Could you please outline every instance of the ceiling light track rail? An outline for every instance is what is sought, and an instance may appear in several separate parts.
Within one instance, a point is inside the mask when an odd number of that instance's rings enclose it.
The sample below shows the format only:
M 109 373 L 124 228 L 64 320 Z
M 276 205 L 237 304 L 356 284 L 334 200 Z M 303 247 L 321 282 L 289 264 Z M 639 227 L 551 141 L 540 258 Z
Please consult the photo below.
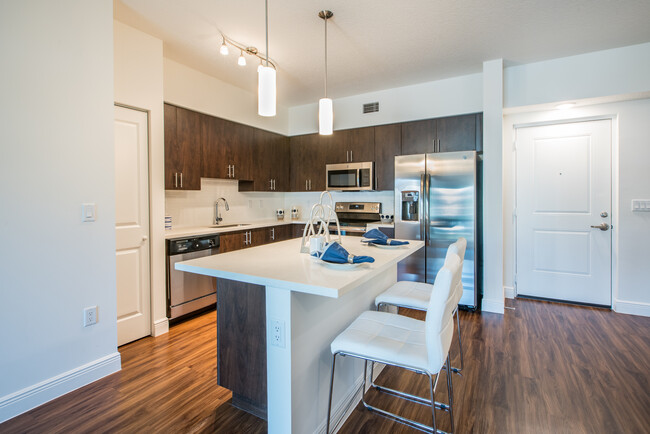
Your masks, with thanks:
M 221 54 L 227 55 L 228 53 L 227 46 L 229 45 L 240 51 L 242 54 L 245 53 L 249 55 L 258 58 L 262 62 L 266 63 L 274 69 L 277 70 L 277 65 L 273 60 L 269 58 L 267 54 L 262 53 L 255 47 L 244 44 L 234 40 L 230 38 L 220 31 L 222 37 Z M 226 50 L 222 49 L 226 46 Z

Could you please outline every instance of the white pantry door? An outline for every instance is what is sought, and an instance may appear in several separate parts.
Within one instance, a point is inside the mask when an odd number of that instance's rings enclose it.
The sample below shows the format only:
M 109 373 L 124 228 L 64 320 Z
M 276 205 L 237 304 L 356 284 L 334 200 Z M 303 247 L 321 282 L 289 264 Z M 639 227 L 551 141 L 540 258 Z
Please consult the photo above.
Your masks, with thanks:
M 518 128 L 516 134 L 517 193 L 516 197 L 517 239 L 517 294 L 559 300 L 611 306 L 611 163 L 611 145 L 612 131 L 611 120 L 590 121 Z M 603 230 L 591 226 L 601 226 Z
M 118 346 L 151 334 L 149 227 L 149 176 L 148 153 L 148 118 L 146 112 L 115 106 L 115 124 L 116 220 L 117 318 Z

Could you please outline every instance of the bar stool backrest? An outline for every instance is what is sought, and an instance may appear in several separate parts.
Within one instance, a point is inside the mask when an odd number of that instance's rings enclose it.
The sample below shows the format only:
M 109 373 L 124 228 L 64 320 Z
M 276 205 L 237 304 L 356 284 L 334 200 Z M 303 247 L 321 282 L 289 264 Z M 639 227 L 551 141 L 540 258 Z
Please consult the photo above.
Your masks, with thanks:
M 460 259 L 460 278 L 455 284 L 452 288 L 453 296 L 452 296 L 454 307 L 458 304 L 462 296 L 463 291 L 462 278 L 462 272 L 464 261 L 464 257 L 466 249 L 467 244 L 467 240 L 461 236 L 457 241 L 449 246 L 445 260 L 445 264 L 448 258 L 452 255 L 457 255 Z
M 452 319 L 453 307 L 450 302 L 452 299 L 452 289 L 461 273 L 459 256 L 455 255 L 450 256 L 436 276 L 426 315 L 426 340 L 429 368 L 431 372 L 438 372 L 442 367 L 445 362 L 450 347 L 453 334 L 453 323 Z

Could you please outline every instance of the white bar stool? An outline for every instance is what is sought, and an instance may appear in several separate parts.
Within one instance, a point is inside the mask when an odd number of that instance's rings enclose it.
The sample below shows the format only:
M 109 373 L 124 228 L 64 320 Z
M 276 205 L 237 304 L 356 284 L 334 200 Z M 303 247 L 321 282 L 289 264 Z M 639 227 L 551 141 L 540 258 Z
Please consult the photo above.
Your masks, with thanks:
M 396 283 L 384 292 L 378 295 L 374 301 L 378 311 L 382 305 L 389 305 L 416 310 L 426 311 L 428 307 L 433 288 L 433 285 L 428 283 L 407 281 L 401 281 Z M 461 281 L 454 289 L 455 306 L 453 314 L 456 318 L 458 340 L 460 360 L 460 368 L 452 367 L 453 372 L 460 374 L 464 366 L 461 333 L 458 311 L 458 303 L 462 296 L 463 290 Z M 451 253 L 458 255 L 461 260 L 461 274 L 467 243 L 466 239 L 461 237 L 455 242 L 450 245 L 447 252 L 447 256 Z
M 434 433 L 445 433 L 436 428 L 435 415 L 435 408 L 448 411 L 451 421 L 451 432 L 453 432 L 453 391 L 449 358 L 449 350 L 453 336 L 453 304 L 452 289 L 461 278 L 462 271 L 459 257 L 453 254 L 438 273 L 430 299 L 425 321 L 385 312 L 373 311 L 364 312 L 345 330 L 335 338 L 331 345 L 331 349 L 333 356 L 326 431 L 329 434 L 335 365 L 337 356 L 348 356 L 365 360 L 362 402 L 366 408 L 410 426 Z M 363 396 L 365 391 L 368 361 L 382 363 L 403 368 L 429 377 L 430 399 L 384 388 L 378 388 L 379 391 L 387 391 L 393 395 L 420 404 L 430 406 L 432 415 L 432 427 L 368 404 Z M 442 369 L 446 370 L 449 405 L 437 403 L 434 395 L 439 373 Z

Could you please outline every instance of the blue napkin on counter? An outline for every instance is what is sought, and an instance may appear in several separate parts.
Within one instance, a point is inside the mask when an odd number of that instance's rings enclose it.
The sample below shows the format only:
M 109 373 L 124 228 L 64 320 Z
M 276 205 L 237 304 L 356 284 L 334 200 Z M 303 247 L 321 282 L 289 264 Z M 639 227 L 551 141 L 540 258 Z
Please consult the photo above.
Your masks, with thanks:
M 319 256 L 317 252 L 312 255 L 327 262 L 343 264 L 346 263 L 355 264 L 368 262 L 369 263 L 374 262 L 374 258 L 369 256 L 358 256 L 350 254 L 346 249 L 341 246 L 338 242 L 335 241 L 328 244 L 323 252 Z
M 402 241 L 393 239 L 389 239 L 387 235 L 375 228 L 365 233 L 363 236 L 362 242 L 365 242 L 369 244 L 388 245 L 396 246 L 401 245 L 409 244 L 409 241 Z

